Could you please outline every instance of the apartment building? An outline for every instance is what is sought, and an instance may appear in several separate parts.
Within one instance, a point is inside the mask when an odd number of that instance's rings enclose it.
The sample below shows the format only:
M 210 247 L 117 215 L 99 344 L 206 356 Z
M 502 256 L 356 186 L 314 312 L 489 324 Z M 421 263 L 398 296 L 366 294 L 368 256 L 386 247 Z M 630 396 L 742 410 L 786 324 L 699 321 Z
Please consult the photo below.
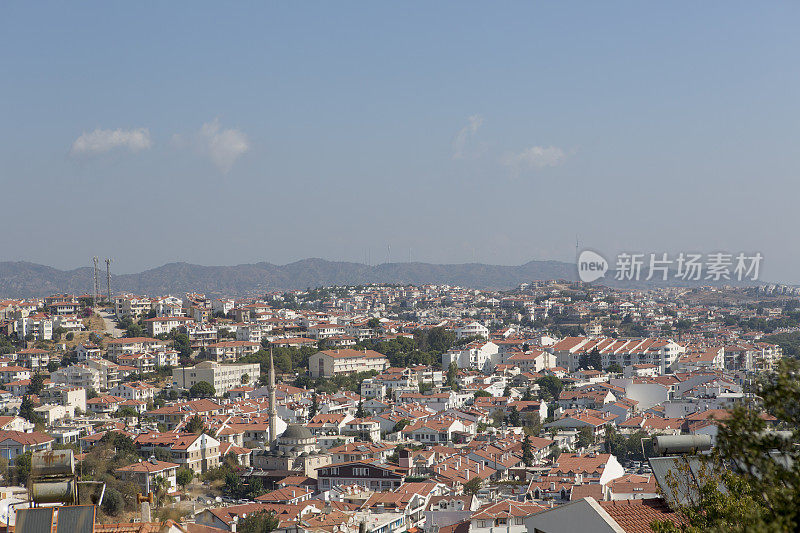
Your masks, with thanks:
M 212 344 L 207 347 L 208 352 L 210 357 L 217 361 L 234 361 L 246 355 L 252 354 L 256 352 L 261 348 L 260 344 L 254 342 L 238 341 L 225 341 Z
M 85 364 L 76 364 L 65 368 L 61 368 L 52 373 L 50 377 L 54 383 L 71 387 L 77 387 L 87 389 L 100 390 L 100 372 L 92 368 Z
M 312 377 L 329 377 L 342 374 L 349 374 L 373 370 L 380 372 L 389 367 L 389 361 L 384 355 L 372 350 L 335 349 L 337 350 L 323 350 L 311 356 L 309 360 L 309 371 Z
M 132 337 L 128 338 L 111 339 L 106 342 L 107 355 L 112 361 L 116 360 L 119 356 L 165 349 L 165 342 L 158 339 L 147 337 Z
M 156 387 L 144 382 L 125 382 L 117 385 L 109 390 L 109 394 L 123 398 L 127 400 L 137 400 L 145 403 L 154 398 L 156 391 Z
M 157 317 L 151 318 L 144 320 L 148 334 L 153 337 L 163 334 L 168 334 L 177 329 L 185 326 L 193 322 L 192 318 L 180 316 L 161 316 Z
M 49 316 L 40 313 L 18 318 L 14 323 L 14 330 L 19 339 L 25 339 L 29 338 L 33 340 L 52 340 L 53 330 L 53 321 Z
M 572 371 L 579 369 L 581 356 L 595 352 L 600 354 L 602 367 L 606 368 L 614 364 L 625 367 L 637 364 L 652 364 L 660 367 L 662 373 L 666 373 L 671 370 L 679 358 L 685 351 L 685 347 L 669 339 L 647 338 L 619 339 L 608 338 L 568 337 L 550 347 L 556 358 L 557 365 Z
M 256 363 L 252 364 L 222 364 L 212 361 L 204 361 L 192 367 L 182 367 L 173 369 L 173 386 L 183 389 L 189 389 L 198 382 L 204 381 L 213 385 L 217 395 L 221 395 L 233 388 L 242 385 L 242 376 L 246 375 L 254 381 L 260 374 L 260 365 Z
M 128 316 L 135 319 L 146 315 L 152 310 L 152 299 L 145 297 L 140 297 L 128 294 L 124 294 L 115 297 L 114 302 L 115 315 L 119 319 L 125 316 Z
M 46 368 L 50 360 L 50 353 L 46 350 L 35 348 L 29 348 L 17 352 L 16 357 L 17 363 L 21 365 L 36 371 Z

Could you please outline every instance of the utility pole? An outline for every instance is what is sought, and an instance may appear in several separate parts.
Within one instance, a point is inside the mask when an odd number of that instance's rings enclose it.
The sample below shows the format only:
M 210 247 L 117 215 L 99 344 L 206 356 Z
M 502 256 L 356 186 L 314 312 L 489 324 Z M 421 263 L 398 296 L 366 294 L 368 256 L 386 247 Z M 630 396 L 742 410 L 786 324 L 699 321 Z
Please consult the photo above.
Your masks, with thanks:
M 110 306 L 112 303 L 111 280 L 110 269 L 110 265 L 112 261 L 110 258 L 106 258 L 105 261 L 107 269 L 107 292 L 108 302 Z

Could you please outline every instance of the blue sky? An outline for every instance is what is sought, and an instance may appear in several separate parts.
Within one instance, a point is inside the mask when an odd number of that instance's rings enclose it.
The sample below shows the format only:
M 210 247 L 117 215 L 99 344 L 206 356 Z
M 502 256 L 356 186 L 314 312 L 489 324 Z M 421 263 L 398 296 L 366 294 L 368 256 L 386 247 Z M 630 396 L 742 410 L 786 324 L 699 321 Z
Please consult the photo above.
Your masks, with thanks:
M 113 257 L 118 272 L 132 272 L 176 260 L 221 265 L 267 260 L 280 264 L 307 257 L 363 261 L 369 249 L 371 262 L 396 261 L 414 261 L 519 264 L 532 259 L 574 260 L 576 233 L 584 245 L 611 255 L 619 251 L 761 251 L 765 278 L 799 282 L 800 251 L 787 236 L 796 226 L 800 135 L 799 3 L 485 2 L 280 2 L 4 3 L 0 8 L 0 181 L 4 227 L 0 237 L 0 260 L 29 260 L 67 269 L 89 264 L 90 256 Z

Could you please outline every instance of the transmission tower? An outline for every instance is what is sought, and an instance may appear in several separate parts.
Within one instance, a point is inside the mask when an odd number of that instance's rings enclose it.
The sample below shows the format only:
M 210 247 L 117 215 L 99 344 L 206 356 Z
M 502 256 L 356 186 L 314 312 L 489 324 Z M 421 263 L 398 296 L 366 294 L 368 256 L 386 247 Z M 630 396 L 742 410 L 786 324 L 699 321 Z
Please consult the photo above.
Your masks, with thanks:
M 110 258 L 106 258 L 105 260 L 107 271 L 107 292 L 108 302 L 110 306 L 112 303 L 111 280 L 110 269 L 110 265 L 112 261 Z
M 93 301 L 93 307 L 97 307 L 98 296 L 99 292 L 99 274 L 98 269 L 99 257 L 93 257 L 94 271 L 94 278 Z

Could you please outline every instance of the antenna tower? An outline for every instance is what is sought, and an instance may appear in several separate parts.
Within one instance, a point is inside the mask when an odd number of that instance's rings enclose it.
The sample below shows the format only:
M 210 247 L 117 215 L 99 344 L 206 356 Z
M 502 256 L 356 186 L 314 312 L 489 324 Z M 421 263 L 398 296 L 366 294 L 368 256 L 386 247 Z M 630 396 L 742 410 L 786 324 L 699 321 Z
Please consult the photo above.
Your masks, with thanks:
M 107 292 L 108 302 L 110 306 L 112 302 L 111 281 L 110 266 L 112 259 L 106 258 L 105 260 L 107 272 Z

